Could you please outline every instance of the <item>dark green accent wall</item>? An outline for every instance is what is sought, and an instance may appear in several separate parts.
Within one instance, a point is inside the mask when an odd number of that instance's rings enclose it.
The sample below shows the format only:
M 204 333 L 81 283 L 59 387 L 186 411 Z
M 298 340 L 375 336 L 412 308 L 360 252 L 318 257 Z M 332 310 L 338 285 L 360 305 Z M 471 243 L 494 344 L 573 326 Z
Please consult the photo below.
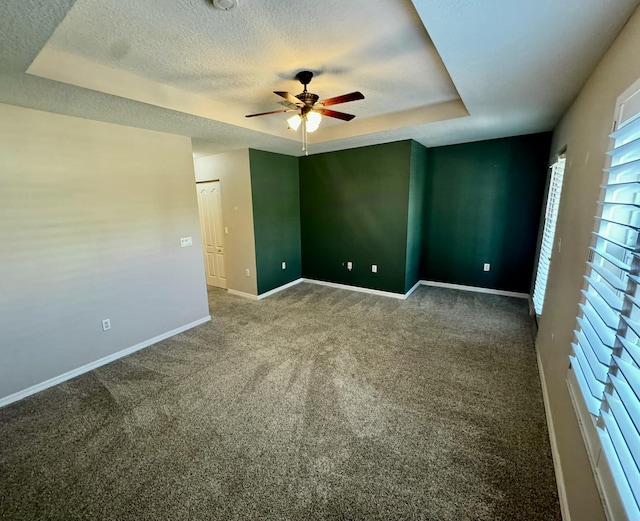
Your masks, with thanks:
M 551 134 L 545 133 L 429 149 L 427 164 L 427 180 L 425 208 L 423 257 L 421 275 L 423 279 L 511 291 L 529 293 L 532 275 L 539 221 L 546 178 Z M 490 272 L 483 272 L 483 263 L 491 263 Z
M 535 256 L 538 229 L 546 176 L 551 133 L 545 133 L 427 149 L 414 141 L 404 141 L 297 158 L 253 150 L 250 155 L 256 253 L 258 295 L 302 277 L 405 294 L 420 279 L 529 293 Z M 489 272 L 482 271 L 484 262 L 492 264 Z M 378 265 L 378 274 L 371 273 L 371 264 Z M 347 260 L 353 262 L 353 271 L 346 270 Z M 288 262 L 286 271 L 280 268 L 282 260 Z
M 420 279 L 420 266 L 424 228 L 424 209 L 427 167 L 427 149 L 419 143 L 411 141 L 409 198 L 407 232 L 407 248 L 405 272 L 405 282 L 404 293 L 408 292 Z
M 399 142 L 308 156 L 300 159 L 300 207 L 302 238 L 302 275 L 307 278 L 400 293 L 405 293 L 407 267 L 407 241 L 412 141 Z M 378 274 L 371 273 L 371 264 L 378 264 Z M 353 262 L 353 269 L 350 273 L 346 267 L 347 260 Z M 412 256 L 416 247 L 412 244 Z M 413 260 L 410 264 L 413 271 Z
M 295 280 L 301 277 L 300 208 L 298 158 L 250 149 L 249 151 L 257 272 L 257 291 L 261 294 Z M 281 264 L 286 261 L 286 269 L 282 271 Z

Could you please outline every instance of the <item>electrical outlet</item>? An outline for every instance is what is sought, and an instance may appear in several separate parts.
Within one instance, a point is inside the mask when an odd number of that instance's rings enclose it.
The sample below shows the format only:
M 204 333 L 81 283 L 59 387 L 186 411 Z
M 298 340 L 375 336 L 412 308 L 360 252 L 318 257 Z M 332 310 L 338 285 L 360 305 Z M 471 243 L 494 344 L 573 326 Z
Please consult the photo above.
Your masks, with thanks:
M 490 271 L 490 263 L 484 263 L 483 268 L 484 271 L 486 272 Z
M 284 261 L 282 261 L 281 266 L 282 270 L 285 270 L 286 268 L 286 262 Z
M 103 319 L 102 322 L 102 327 L 103 331 L 107 331 L 111 329 L 111 326 L 110 319 Z
M 225 225 L 224 230 L 225 235 L 228 235 L 229 233 L 229 228 L 226 226 Z
M 246 269 L 245 272 L 246 277 L 250 277 L 250 270 L 248 269 Z
M 353 268 L 353 265 L 351 261 L 348 261 L 347 264 L 347 268 L 350 272 Z
M 192 237 L 184 237 L 180 239 L 181 247 L 188 247 L 192 246 L 193 242 L 192 241 Z
M 371 269 L 372 273 L 377 273 L 378 271 L 378 269 L 377 265 L 373 264 L 372 263 Z

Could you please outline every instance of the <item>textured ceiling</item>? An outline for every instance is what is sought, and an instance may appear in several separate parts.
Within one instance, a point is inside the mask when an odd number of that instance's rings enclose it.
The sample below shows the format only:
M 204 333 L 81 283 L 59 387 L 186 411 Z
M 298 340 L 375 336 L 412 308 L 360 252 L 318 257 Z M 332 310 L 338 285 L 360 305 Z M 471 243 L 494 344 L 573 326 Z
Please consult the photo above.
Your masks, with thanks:
M 241 0 L 238 8 L 228 12 L 213 9 L 204 0 L 80 0 L 76 4 L 48 42 L 52 48 L 82 56 L 92 61 L 131 72 L 160 83 L 174 86 L 249 111 L 277 108 L 272 90 L 302 89 L 300 84 L 292 81 L 297 70 L 310 69 L 319 73 L 309 87 L 327 97 L 361 89 L 367 92 L 367 103 L 358 105 L 358 118 L 456 99 L 457 93 L 439 57 L 410 1 L 366 0 L 324 0 L 320 2 L 272 2 Z
M 551 129 L 640 0 L 442 0 L 349 0 L 259 2 L 254 0 L 239 0 L 239 7 L 229 13 L 214 9 L 207 0 L 99 0 L 5 0 L 0 10 L 0 102 L 191 136 L 196 154 L 206 154 L 234 148 L 251 147 L 300 156 L 299 136 L 285 130 L 284 115 L 246 119 L 243 114 L 280 109 L 273 89 L 300 93 L 301 86 L 293 78 L 297 71 L 307 68 L 317 72 L 309 89 L 324 98 L 356 90 L 362 91 L 367 99 L 335 107 L 358 117 L 350 123 L 325 119 L 320 130 L 312 136 L 312 153 L 410 138 L 431 146 L 528 133 Z

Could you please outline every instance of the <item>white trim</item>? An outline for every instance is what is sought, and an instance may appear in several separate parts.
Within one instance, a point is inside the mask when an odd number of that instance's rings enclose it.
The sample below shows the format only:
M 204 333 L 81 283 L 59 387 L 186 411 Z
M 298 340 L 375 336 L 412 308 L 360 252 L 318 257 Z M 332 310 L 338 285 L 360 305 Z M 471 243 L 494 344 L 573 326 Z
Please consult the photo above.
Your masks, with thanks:
M 404 294 L 362 287 L 330 282 L 306 278 L 300 278 L 291 282 L 259 295 L 254 295 L 227 288 L 227 293 L 254 300 L 260 300 L 288 288 L 303 282 L 370 294 L 405 300 L 421 285 L 482 293 L 513 297 L 527 299 L 531 302 L 531 298 L 529 294 L 486 288 L 423 280 L 419 280 L 409 291 Z
M 536 354 L 545 412 L 550 443 L 555 473 L 556 480 L 561 513 L 563 521 L 571 521 L 570 511 L 569 509 L 563 473 L 555 431 L 553 420 L 550 409 L 550 403 L 546 381 L 541 359 L 537 344 L 536 345 Z
M 259 296 L 251 294 L 231 289 L 227 289 L 228 294 L 230 294 L 253 300 L 258 300 Z
M 384 291 L 367 288 L 323 281 L 312 279 L 303 278 L 302 281 L 314 284 L 353 291 L 371 294 L 379 296 L 384 296 L 404 300 L 409 294 L 403 294 Z
M 419 280 L 409 291 L 405 293 L 404 297 L 405 299 L 409 297 L 418 287 L 422 285 L 422 281 Z
M 467 291 L 513 297 L 525 299 L 529 299 L 529 294 L 516 292 L 471 286 L 447 283 L 431 281 L 421 280 L 422 285 Z
M 161 334 L 157 336 L 82 366 L 40 383 L 34 385 L 0 399 L 0 408 L 73 378 L 119 359 L 147 347 L 211 320 L 211 316 L 207 316 L 193 322 Z
M 606 458 L 593 416 L 589 413 L 572 366 L 567 373 L 566 383 L 587 454 L 589 459 L 594 478 L 605 514 L 608 521 L 630 521 L 626 513 L 622 502 L 618 494 L 616 483 Z
M 301 283 L 304 279 L 300 278 L 298 279 L 283 285 L 261 294 L 257 296 L 258 300 L 268 297 L 281 291 L 289 288 Z

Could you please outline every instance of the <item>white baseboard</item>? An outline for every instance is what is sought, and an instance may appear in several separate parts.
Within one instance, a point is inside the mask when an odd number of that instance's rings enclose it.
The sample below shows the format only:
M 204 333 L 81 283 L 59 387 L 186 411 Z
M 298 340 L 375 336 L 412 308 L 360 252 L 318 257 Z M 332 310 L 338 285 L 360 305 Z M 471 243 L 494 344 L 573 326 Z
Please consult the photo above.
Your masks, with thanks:
M 405 300 L 408 294 L 403 294 L 361 287 L 342 284 L 323 281 L 312 279 L 303 278 L 302 281 L 314 284 L 353 291 L 394 298 Z
M 230 289 L 226 289 L 228 293 L 253 300 L 261 300 L 274 294 L 303 282 L 309 283 L 347 290 L 400 299 L 405 299 L 420 286 L 421 281 L 418 281 L 407 293 L 403 294 L 355 286 L 304 278 L 300 278 L 291 282 L 259 295 L 254 295 Z
M 253 300 L 258 300 L 259 296 L 251 294 L 231 289 L 227 289 L 227 293 L 230 294 Z
M 529 294 L 495 289 L 463 285 L 456 284 L 422 280 L 421 283 L 426 286 L 437 287 L 467 291 L 513 297 L 525 299 L 529 299 Z
M 416 283 L 411 289 L 404 294 L 349 285 L 306 278 L 301 278 L 259 295 L 254 295 L 227 288 L 227 293 L 254 300 L 260 300 L 288 288 L 298 284 L 304 282 L 336 288 L 382 296 L 405 300 L 421 285 L 468 291 L 527 299 L 531 299 L 528 294 L 494 289 L 431 281 L 421 280 Z
M 293 281 L 273 289 L 267 292 L 261 294 L 257 296 L 257 299 L 260 300 L 267 297 L 291 287 L 303 282 L 304 279 L 300 278 Z
M 526 299 L 530 299 L 529 294 L 494 289 L 431 281 L 421 280 L 416 283 L 409 291 L 404 294 L 349 285 L 306 278 L 301 278 L 259 295 L 250 294 L 231 289 L 227 289 L 227 293 L 253 300 L 260 300 L 288 288 L 298 284 L 304 282 L 336 288 L 382 296 L 405 300 L 421 285 L 482 293 L 513 297 Z
M 548 431 L 555 473 L 561 513 L 563 521 L 571 521 L 570 511 L 569 510 L 563 473 L 557 443 L 553 421 L 550 411 L 549 397 L 543 368 L 538 349 L 536 344 L 536 354 L 544 405 Z
M 0 399 L 0 408 L 39 392 L 114 361 L 147 347 L 211 320 L 211 316 L 207 316 L 200 319 L 157 336 L 92 362 L 70 371 L 7 396 Z
M 409 297 L 416 289 L 422 285 L 422 281 L 419 280 L 409 291 L 405 293 L 404 297 L 405 299 Z

